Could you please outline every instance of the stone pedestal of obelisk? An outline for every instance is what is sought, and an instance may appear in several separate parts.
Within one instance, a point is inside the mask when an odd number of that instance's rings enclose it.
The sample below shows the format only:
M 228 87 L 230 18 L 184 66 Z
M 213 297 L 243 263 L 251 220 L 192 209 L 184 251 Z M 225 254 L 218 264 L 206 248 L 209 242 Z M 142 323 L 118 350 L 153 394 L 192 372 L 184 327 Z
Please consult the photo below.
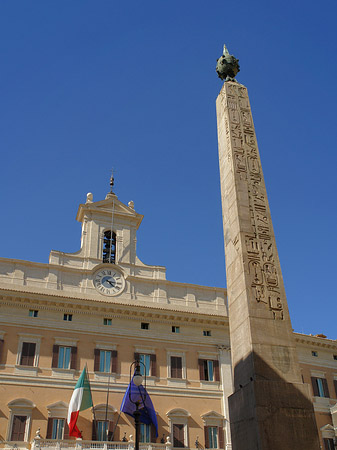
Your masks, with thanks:
M 229 399 L 229 408 L 233 450 L 316 450 L 320 448 L 313 408 L 310 398 L 308 386 L 302 382 L 275 240 L 247 90 L 244 86 L 234 81 L 226 81 L 217 99 L 217 110 L 219 153 L 225 249 L 231 347 L 234 387 L 234 392 Z

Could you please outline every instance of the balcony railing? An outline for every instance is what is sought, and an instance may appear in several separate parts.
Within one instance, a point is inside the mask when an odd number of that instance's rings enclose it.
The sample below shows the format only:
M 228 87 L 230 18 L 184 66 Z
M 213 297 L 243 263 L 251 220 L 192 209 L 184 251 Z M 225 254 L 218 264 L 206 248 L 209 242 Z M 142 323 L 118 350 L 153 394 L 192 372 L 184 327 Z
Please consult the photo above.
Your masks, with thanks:
M 6 449 L 17 450 L 25 449 L 36 450 L 134 450 L 135 445 L 134 441 L 124 442 L 96 441 L 80 440 L 64 440 L 42 439 L 37 439 L 35 437 L 31 443 L 25 442 L 16 442 L 10 441 L 4 442 Z M 140 443 L 140 450 L 172 450 L 172 446 L 169 441 L 165 443 Z

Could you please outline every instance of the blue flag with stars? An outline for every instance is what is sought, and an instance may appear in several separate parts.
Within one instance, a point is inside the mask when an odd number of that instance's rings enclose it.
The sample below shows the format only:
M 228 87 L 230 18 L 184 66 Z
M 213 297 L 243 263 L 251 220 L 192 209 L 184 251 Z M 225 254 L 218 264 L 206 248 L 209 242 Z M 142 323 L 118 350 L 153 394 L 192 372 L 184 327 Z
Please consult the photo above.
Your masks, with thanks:
M 156 433 L 156 437 L 158 437 L 158 426 L 156 414 L 150 397 L 143 385 L 137 386 L 134 384 L 132 379 L 127 389 L 123 398 L 120 410 L 126 414 L 134 417 L 134 411 L 136 410 L 136 406 L 133 402 L 139 402 L 140 422 L 146 424 L 150 424 L 152 423 L 155 427 Z M 131 394 L 132 402 L 130 400 L 130 392 Z

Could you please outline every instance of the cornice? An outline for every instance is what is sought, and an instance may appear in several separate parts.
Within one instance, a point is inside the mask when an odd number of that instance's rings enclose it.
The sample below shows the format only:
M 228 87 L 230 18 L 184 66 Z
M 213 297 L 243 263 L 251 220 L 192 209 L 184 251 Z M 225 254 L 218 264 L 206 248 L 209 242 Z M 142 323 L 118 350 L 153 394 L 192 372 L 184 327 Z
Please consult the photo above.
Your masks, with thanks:
M 34 377 L 14 375 L 6 373 L 0 373 L 0 381 L 2 385 L 17 385 L 41 387 L 52 387 L 56 389 L 65 389 L 65 388 L 73 390 L 80 372 L 78 372 L 74 380 L 66 379 L 60 379 L 44 376 Z M 222 397 L 222 390 L 209 390 L 202 388 L 182 388 L 163 385 L 148 385 L 147 390 L 150 394 L 157 395 L 167 395 L 195 397 L 221 399 Z M 94 380 L 93 373 L 89 373 L 91 389 L 95 391 L 101 391 L 106 392 L 106 382 Z M 118 382 L 119 383 L 110 384 L 109 389 L 111 394 L 117 393 L 124 394 L 128 386 L 128 382 L 124 383 Z
M 312 346 L 324 348 L 328 348 L 337 350 L 337 340 L 333 340 L 314 336 L 306 335 L 294 332 L 295 341 L 300 344 L 303 344 L 307 346 Z
M 8 306 L 33 304 L 41 306 L 45 309 L 50 308 L 62 311 L 66 308 L 67 312 L 72 311 L 83 314 L 91 314 L 91 312 L 130 315 L 142 317 L 165 318 L 165 320 L 186 321 L 201 323 L 211 323 L 228 324 L 228 316 L 222 315 L 218 311 L 214 314 L 200 310 L 196 311 L 190 310 L 185 306 L 181 309 L 176 307 L 174 308 L 167 304 L 166 307 L 162 307 L 157 303 L 150 305 L 138 304 L 136 299 L 133 304 L 128 301 L 120 302 L 114 298 L 114 301 L 108 301 L 104 298 L 97 300 L 88 299 L 87 296 L 65 297 L 63 291 L 62 295 L 54 295 L 21 291 L 7 291 L 8 295 L 0 295 L 0 301 Z M 26 294 L 34 294 L 34 299 L 29 298 Z

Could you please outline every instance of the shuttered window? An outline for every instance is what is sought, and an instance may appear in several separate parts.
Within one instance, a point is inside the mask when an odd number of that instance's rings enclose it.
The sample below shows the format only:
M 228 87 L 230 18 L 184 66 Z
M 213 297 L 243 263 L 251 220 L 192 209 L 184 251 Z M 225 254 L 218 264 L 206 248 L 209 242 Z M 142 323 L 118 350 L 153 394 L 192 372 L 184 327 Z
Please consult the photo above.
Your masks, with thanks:
M 324 446 L 324 450 L 335 450 L 334 441 L 333 439 L 326 438 L 324 439 L 323 440 Z
M 210 426 L 205 426 L 204 428 L 205 440 L 205 448 L 208 449 L 223 449 L 224 447 L 224 435 L 222 427 Z
M 48 418 L 47 431 L 46 435 L 46 439 L 55 439 L 60 440 L 65 439 L 63 440 L 69 439 L 69 428 L 67 422 L 65 418 Z
M 151 376 L 155 377 L 157 375 L 156 366 L 156 355 L 154 354 L 148 354 L 134 353 L 134 359 L 141 362 L 140 367 L 141 374 L 144 375 L 146 372 L 146 376 Z
M 117 371 L 117 351 L 115 350 L 109 351 L 111 350 L 105 350 L 95 349 L 94 352 L 94 372 L 116 373 Z
M 15 415 L 13 418 L 12 430 L 11 437 L 11 441 L 24 441 L 25 439 L 25 433 L 27 418 L 27 416 L 21 416 Z
M 56 368 L 71 369 L 76 370 L 77 366 L 77 347 L 69 347 L 54 345 L 53 347 L 52 364 L 52 368 Z
M 20 363 L 20 365 L 33 366 L 34 366 L 35 353 L 36 347 L 36 343 L 27 342 L 23 342 L 22 347 Z
M 329 391 L 327 381 L 325 378 L 311 377 L 311 379 L 313 390 L 313 395 L 319 397 L 324 397 L 329 398 Z
M 211 381 L 220 381 L 219 370 L 219 364 L 218 360 L 213 360 L 199 359 L 198 361 L 200 380 Z
M 182 357 L 175 356 L 171 356 L 171 378 L 182 378 Z

